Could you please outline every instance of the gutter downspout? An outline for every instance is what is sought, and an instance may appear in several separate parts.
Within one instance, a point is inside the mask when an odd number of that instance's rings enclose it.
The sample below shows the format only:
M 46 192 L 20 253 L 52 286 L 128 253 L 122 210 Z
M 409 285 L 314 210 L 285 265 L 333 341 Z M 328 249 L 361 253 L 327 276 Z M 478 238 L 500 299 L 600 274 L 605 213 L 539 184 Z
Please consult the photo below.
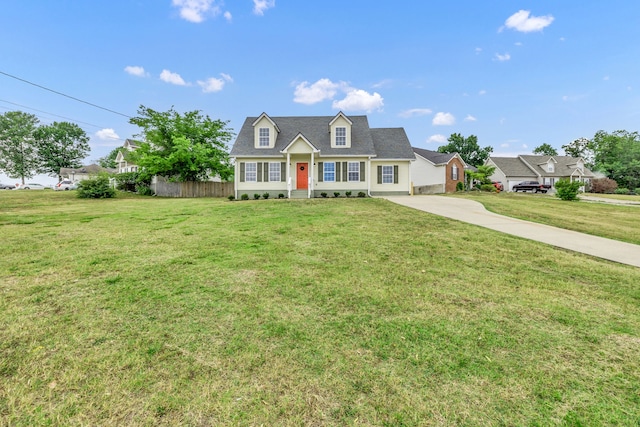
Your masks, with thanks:
M 372 180 L 371 169 L 371 157 L 369 157 L 367 163 L 367 169 L 368 167 L 367 176 L 368 176 L 367 183 L 367 191 L 368 197 L 373 197 L 371 194 L 371 184 Z

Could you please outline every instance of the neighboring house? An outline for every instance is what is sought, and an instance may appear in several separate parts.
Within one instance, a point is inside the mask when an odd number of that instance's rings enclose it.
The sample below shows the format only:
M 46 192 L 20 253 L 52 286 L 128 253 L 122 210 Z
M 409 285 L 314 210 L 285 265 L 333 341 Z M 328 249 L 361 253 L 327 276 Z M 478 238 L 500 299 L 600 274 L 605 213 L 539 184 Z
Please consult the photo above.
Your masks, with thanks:
M 514 158 L 508 157 L 490 157 L 486 162 L 486 164 L 497 167 L 494 173 L 490 178 L 493 180 L 502 182 L 506 191 L 512 191 L 513 186 L 523 181 L 534 180 L 554 187 L 557 180 L 565 178 L 574 181 L 588 182 L 595 175 L 586 167 L 583 159 L 566 156 L 530 155 L 520 155 Z
M 115 172 L 115 169 L 104 168 L 96 164 L 92 164 L 87 166 L 83 166 L 79 168 L 61 168 L 59 173 L 62 179 L 69 179 L 74 182 L 83 180 L 88 179 L 102 172 L 110 173 L 110 174 Z
M 257 117 L 247 117 L 230 152 L 235 164 L 235 182 L 236 196 L 269 193 L 272 198 L 284 193 L 289 197 L 309 198 L 321 196 L 324 191 L 331 198 L 334 192 L 339 192 L 343 197 L 348 190 L 355 196 L 360 192 L 370 195 L 410 195 L 410 166 L 415 157 L 404 128 L 369 128 L 367 116 L 347 116 L 341 112 L 334 116 L 292 117 L 271 117 L 264 113 Z
M 126 139 L 121 150 L 118 153 L 116 158 L 117 168 L 117 173 L 136 172 L 138 171 L 138 166 L 130 162 L 126 158 L 126 153 L 135 150 L 138 146 L 138 142 L 130 139 Z
M 464 170 L 468 167 L 458 153 L 453 153 L 447 154 L 429 150 L 413 147 L 416 159 L 415 163 L 411 166 L 411 178 L 415 194 L 425 194 L 448 193 L 455 192 L 459 182 L 464 184 L 465 180 Z

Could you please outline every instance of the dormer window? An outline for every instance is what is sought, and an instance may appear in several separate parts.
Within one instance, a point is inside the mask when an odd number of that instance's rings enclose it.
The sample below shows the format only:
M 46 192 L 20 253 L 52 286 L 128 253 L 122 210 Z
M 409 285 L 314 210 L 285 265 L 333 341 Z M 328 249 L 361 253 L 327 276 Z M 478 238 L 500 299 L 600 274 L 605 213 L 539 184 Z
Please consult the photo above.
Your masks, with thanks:
M 346 131 L 346 127 L 337 127 L 335 128 L 336 136 L 336 140 L 335 145 L 338 146 L 346 146 L 346 138 L 347 140 Z
M 554 172 L 554 166 L 553 162 L 548 162 L 547 165 L 547 172 L 552 173 Z
M 269 147 L 270 143 L 270 135 L 269 128 L 259 128 L 259 146 L 262 147 Z

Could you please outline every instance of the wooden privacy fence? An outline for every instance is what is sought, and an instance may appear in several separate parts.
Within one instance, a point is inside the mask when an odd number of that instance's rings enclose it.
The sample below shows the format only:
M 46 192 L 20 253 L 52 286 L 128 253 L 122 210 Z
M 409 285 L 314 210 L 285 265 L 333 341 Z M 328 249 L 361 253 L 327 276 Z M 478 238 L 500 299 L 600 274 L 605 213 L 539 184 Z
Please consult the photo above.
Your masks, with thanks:
M 190 198 L 205 197 L 227 197 L 234 194 L 234 183 L 232 182 L 167 182 L 158 179 L 151 186 L 157 196 L 162 197 Z

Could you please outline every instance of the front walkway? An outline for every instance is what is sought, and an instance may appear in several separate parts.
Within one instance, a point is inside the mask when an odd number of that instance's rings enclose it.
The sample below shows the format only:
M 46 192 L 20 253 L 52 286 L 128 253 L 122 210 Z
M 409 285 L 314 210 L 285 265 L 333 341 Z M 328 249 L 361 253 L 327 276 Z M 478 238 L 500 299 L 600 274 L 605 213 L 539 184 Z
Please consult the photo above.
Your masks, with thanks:
M 640 245 L 636 245 L 545 225 L 517 219 L 497 214 L 487 211 L 481 203 L 475 201 L 453 197 L 435 196 L 390 196 L 384 198 L 390 201 L 405 206 L 505 233 L 544 243 L 558 247 L 633 266 L 640 267 Z

